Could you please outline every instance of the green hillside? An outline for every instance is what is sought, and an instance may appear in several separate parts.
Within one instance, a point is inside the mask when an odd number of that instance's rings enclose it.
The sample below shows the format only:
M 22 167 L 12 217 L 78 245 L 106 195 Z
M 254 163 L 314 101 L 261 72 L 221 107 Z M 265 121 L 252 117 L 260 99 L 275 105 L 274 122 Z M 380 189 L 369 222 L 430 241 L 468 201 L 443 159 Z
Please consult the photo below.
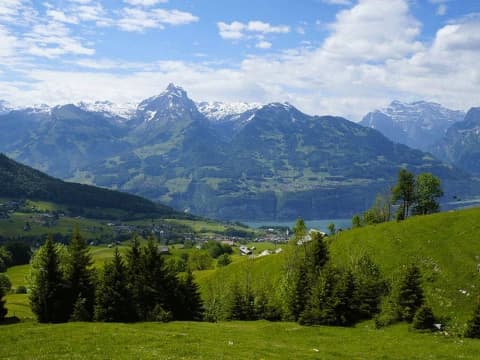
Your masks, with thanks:
M 472 311 L 476 299 L 480 294 L 480 274 L 477 267 L 480 262 L 480 208 L 410 218 L 402 223 L 388 223 L 356 229 L 342 233 L 332 242 L 331 249 L 332 258 L 340 264 L 346 265 L 359 256 L 365 253 L 370 255 L 388 277 L 395 278 L 403 266 L 412 262 L 417 264 L 422 272 L 427 299 L 436 314 L 450 318 L 450 325 L 454 328 L 460 330 Z
M 107 217 L 112 209 L 119 210 L 126 214 L 163 215 L 173 217 L 177 216 L 184 217 L 185 215 L 176 212 L 167 206 L 159 205 L 138 196 L 87 185 L 65 182 L 47 175 L 10 159 L 4 155 L 0 153 L 0 197 L 7 198 L 41 200 L 66 205 L 75 212 L 85 212 L 84 209 L 90 209 L 86 212 L 99 217 Z
M 476 266 L 480 263 L 480 208 L 424 216 L 414 217 L 399 223 L 393 222 L 345 231 L 329 238 L 329 246 L 332 262 L 342 267 L 348 267 L 363 254 L 368 254 L 379 267 L 386 278 L 395 281 L 404 266 L 413 262 L 420 266 L 423 276 L 423 284 L 427 300 L 436 314 L 448 322 L 449 327 L 456 332 L 462 332 L 463 326 L 471 315 L 476 299 L 480 294 L 480 275 Z M 284 253 L 256 259 L 252 261 L 245 260 L 215 271 L 196 275 L 206 297 L 209 287 L 218 288 L 224 287 L 236 280 L 243 281 L 247 272 L 253 277 L 252 285 L 254 289 L 267 287 L 274 290 L 278 287 L 283 268 Z

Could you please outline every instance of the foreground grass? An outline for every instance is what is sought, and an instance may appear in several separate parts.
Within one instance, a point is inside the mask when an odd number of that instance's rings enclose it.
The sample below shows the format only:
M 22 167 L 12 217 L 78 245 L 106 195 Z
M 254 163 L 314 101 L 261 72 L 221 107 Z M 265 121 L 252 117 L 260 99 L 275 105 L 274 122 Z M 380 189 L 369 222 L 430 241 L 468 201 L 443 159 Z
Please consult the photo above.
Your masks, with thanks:
M 450 359 L 454 358 L 477 359 L 480 351 L 480 341 L 425 334 L 412 333 L 403 325 L 380 330 L 372 330 L 369 323 L 353 328 L 313 327 L 302 327 L 293 323 L 271 323 L 263 321 L 255 322 L 195 323 L 190 322 L 125 324 L 79 323 L 71 323 L 59 325 L 43 325 L 32 322 L 1 326 L 0 331 L 1 346 L 0 355 L 1 359 L 103 359 L 107 358 L 130 359 Z

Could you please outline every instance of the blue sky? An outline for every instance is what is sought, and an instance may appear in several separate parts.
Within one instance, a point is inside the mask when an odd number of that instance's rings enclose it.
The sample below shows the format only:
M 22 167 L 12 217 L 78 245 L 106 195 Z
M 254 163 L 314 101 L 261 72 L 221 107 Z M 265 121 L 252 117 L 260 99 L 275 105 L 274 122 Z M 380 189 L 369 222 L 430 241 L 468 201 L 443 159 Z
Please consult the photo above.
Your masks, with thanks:
M 83 101 L 110 100 L 121 103 L 138 101 L 161 92 L 170 81 L 183 86 L 194 100 L 247 101 L 257 102 L 288 101 L 308 113 L 341 115 L 358 121 L 364 113 L 387 104 L 394 99 L 406 101 L 425 100 L 436 101 L 453 108 L 464 109 L 480 104 L 480 1 L 468 0 L 222 0 L 1 0 L 0 5 L 0 98 L 21 106 L 39 103 L 56 104 Z

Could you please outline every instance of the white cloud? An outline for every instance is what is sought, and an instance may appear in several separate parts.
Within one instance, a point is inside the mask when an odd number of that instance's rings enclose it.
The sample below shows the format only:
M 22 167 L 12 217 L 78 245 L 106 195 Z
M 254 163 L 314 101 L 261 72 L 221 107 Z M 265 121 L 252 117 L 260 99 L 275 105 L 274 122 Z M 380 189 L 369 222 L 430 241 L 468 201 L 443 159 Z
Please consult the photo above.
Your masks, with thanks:
M 408 3 L 404 0 L 360 0 L 358 4 L 350 9 L 341 11 L 337 14 L 335 23 L 331 25 L 333 33 L 324 44 L 324 50 L 334 57 L 347 58 L 352 61 L 383 60 L 390 58 L 399 58 L 415 52 L 421 50 L 422 44 L 414 39 L 420 34 L 420 24 L 409 13 Z
M 264 41 L 259 41 L 256 45 L 257 48 L 264 49 L 270 49 L 272 47 L 272 43 L 262 40 Z
M 229 24 L 222 22 L 218 22 L 217 24 L 219 31 L 220 36 L 224 39 L 240 39 L 244 37 L 244 33 L 243 32 L 246 26 L 242 23 L 237 21 L 235 21 Z
M 16 37 L 11 34 L 4 26 L 0 25 L 0 58 L 9 57 L 10 57 L 14 56 L 16 47 L 17 41 Z
M 411 101 L 421 99 L 436 101 L 453 108 L 466 109 L 479 104 L 480 78 L 480 16 L 470 16 L 450 22 L 438 30 L 433 39 L 423 42 L 419 42 L 421 26 L 412 16 L 409 10 L 409 0 L 401 1 L 360 0 L 354 7 L 339 12 L 334 23 L 326 28 L 329 32 L 324 42 L 315 48 L 311 45 L 268 55 L 249 56 L 237 64 L 190 63 L 179 61 L 165 61 L 146 64 L 100 58 L 96 60 L 90 53 L 68 64 L 69 71 L 22 67 L 22 77 L 30 81 L 3 81 L 0 85 L 0 97 L 14 104 L 29 104 L 33 101 L 53 104 L 71 102 L 109 99 L 116 102 L 138 101 L 161 92 L 170 81 L 184 86 L 194 100 L 247 101 L 265 102 L 274 101 L 288 101 L 310 114 L 336 114 L 358 121 L 365 113 L 396 99 Z M 253 46 L 268 41 L 268 37 L 279 32 L 261 32 L 276 26 L 254 25 L 249 30 L 249 23 L 234 22 L 218 28 L 229 39 L 250 39 Z M 58 29 L 51 29 L 33 42 L 41 44 L 41 38 L 71 37 L 70 33 L 61 29 L 62 23 Z M 63 42 L 57 42 L 46 47 L 59 48 L 56 52 L 64 51 Z M 18 39 L 11 39 L 6 51 L 21 51 L 11 45 Z M 82 40 L 73 38 L 80 47 L 90 49 Z M 15 36 L 4 31 L 0 37 Z M 153 23 L 165 26 L 169 23 L 162 21 Z
M 440 4 L 437 9 L 436 14 L 440 16 L 444 16 L 447 12 L 447 6 L 444 4 Z
M 130 5 L 137 6 L 142 6 L 147 7 L 156 5 L 160 3 L 165 3 L 169 1 L 167 0 L 124 0 L 124 2 Z
M 290 27 L 285 25 L 281 25 L 275 26 L 268 23 L 256 20 L 257 21 L 250 21 L 247 23 L 243 23 L 238 21 L 234 21 L 230 23 L 218 22 L 217 25 L 219 31 L 219 35 L 224 39 L 228 39 L 232 40 L 244 38 L 251 36 L 256 37 L 261 37 L 268 34 L 285 34 L 290 32 Z
M 26 52 L 32 55 L 43 57 L 52 58 L 67 54 L 84 55 L 93 55 L 96 51 L 83 45 L 80 39 L 77 39 L 71 35 L 70 31 L 63 23 L 53 21 L 43 24 L 37 24 L 28 32 L 24 34 L 22 41 Z
M 177 10 L 153 9 L 145 10 L 138 8 L 125 8 L 122 12 L 122 16 L 117 24 L 120 29 L 131 32 L 141 32 L 147 29 L 163 29 L 167 25 L 183 25 L 199 21 L 199 18 L 190 13 Z
M 347 6 L 352 4 L 352 1 L 350 0 L 322 0 L 323 3 L 334 5 L 342 5 Z

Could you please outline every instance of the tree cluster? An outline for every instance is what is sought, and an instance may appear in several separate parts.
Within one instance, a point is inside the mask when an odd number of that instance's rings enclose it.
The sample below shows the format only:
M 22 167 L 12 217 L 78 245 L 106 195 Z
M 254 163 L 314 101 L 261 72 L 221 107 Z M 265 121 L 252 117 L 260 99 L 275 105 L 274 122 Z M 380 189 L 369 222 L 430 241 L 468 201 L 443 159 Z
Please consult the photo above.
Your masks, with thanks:
M 39 322 L 89 321 L 120 322 L 184 320 L 202 320 L 203 307 L 197 286 L 190 271 L 182 277 L 167 266 L 155 240 L 151 237 L 146 246 L 141 246 L 138 238 L 133 240 L 124 260 L 117 248 L 113 259 L 105 263 L 104 269 L 98 275 L 93 266 L 92 257 L 84 240 L 76 229 L 73 235 L 70 245 L 66 248 L 54 243 L 50 236 L 46 242 L 38 251 L 32 263 L 32 280 L 30 298 L 31 307 Z
M 398 221 L 406 219 L 409 215 L 423 215 L 438 212 L 440 207 L 438 201 L 439 198 L 443 196 L 440 179 L 430 173 L 423 173 L 415 177 L 414 174 L 405 169 L 401 169 L 398 174 L 397 182 L 394 187 L 387 191 L 382 192 L 377 195 L 372 206 L 361 215 L 354 215 L 352 219 L 352 226 L 353 228 L 386 222 L 392 220 L 392 206 L 396 204 L 397 208 L 395 217 Z

